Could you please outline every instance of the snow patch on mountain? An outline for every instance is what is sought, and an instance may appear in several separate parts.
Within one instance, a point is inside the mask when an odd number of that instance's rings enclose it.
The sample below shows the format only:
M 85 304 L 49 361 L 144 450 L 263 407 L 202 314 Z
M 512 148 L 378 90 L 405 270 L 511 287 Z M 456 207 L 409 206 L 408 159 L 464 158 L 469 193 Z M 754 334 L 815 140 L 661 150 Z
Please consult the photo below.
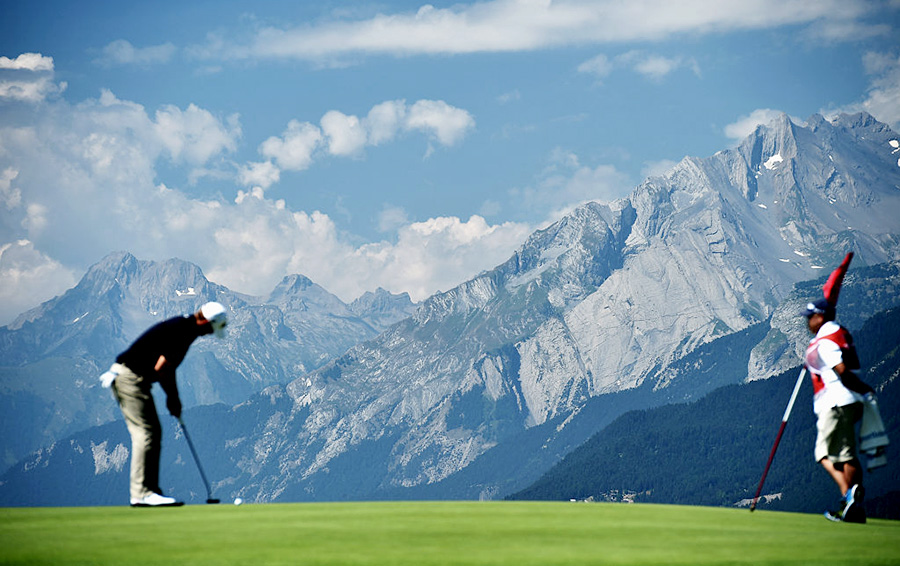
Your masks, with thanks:
M 764 164 L 764 167 L 769 170 L 774 170 L 778 164 L 783 162 L 784 160 L 780 154 L 775 154 L 768 158 Z

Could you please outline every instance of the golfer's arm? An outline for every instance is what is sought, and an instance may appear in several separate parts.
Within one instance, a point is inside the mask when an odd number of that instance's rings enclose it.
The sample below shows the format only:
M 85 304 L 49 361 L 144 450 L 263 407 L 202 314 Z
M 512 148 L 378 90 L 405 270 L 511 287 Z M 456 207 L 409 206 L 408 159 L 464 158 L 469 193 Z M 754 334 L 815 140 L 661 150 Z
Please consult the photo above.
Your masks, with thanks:
M 166 360 L 165 356 L 161 355 L 154 366 L 157 373 L 158 381 L 168 396 L 178 399 L 178 391 L 175 376 L 175 370 L 170 363 Z

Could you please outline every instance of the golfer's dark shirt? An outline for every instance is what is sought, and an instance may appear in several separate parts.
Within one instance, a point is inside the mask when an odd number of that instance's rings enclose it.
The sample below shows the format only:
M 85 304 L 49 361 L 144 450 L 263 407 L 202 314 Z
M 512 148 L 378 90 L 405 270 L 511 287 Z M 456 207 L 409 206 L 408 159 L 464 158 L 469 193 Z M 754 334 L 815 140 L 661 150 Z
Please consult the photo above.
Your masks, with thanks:
M 155 366 L 160 356 L 164 356 L 168 364 L 174 369 L 182 362 L 190 346 L 199 335 L 199 331 L 196 322 L 192 316 L 182 316 L 169 319 L 155 325 L 142 334 L 128 349 L 117 357 L 116 362 L 126 366 L 135 373 L 152 382 L 156 380 Z

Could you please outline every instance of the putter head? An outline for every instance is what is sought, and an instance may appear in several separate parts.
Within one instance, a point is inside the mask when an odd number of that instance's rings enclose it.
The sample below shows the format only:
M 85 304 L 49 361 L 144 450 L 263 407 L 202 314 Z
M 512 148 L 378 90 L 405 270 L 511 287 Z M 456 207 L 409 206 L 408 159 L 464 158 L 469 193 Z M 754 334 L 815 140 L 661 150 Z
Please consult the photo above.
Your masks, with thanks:
M 218 504 L 220 503 L 220 499 L 210 498 L 206 500 L 207 505 L 208 504 Z

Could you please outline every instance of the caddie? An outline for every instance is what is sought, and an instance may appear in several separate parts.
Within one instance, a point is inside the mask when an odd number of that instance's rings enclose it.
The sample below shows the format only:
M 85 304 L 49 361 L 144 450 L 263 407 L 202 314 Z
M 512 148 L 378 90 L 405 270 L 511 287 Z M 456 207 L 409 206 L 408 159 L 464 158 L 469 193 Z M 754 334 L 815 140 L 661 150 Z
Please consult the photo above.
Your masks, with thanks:
M 857 376 L 860 365 L 852 337 L 847 330 L 835 322 L 836 310 L 834 305 L 824 298 L 809 304 L 801 314 L 807 318 L 808 329 L 814 336 L 806 350 L 805 362 L 812 379 L 814 390 L 814 411 L 817 416 L 817 436 L 815 446 L 815 457 L 836 483 L 842 494 L 839 511 L 825 511 L 826 518 L 835 521 L 865 523 L 864 490 L 862 483 L 862 470 L 859 459 L 856 427 L 863 415 L 864 402 L 867 396 L 874 396 L 874 390 Z

